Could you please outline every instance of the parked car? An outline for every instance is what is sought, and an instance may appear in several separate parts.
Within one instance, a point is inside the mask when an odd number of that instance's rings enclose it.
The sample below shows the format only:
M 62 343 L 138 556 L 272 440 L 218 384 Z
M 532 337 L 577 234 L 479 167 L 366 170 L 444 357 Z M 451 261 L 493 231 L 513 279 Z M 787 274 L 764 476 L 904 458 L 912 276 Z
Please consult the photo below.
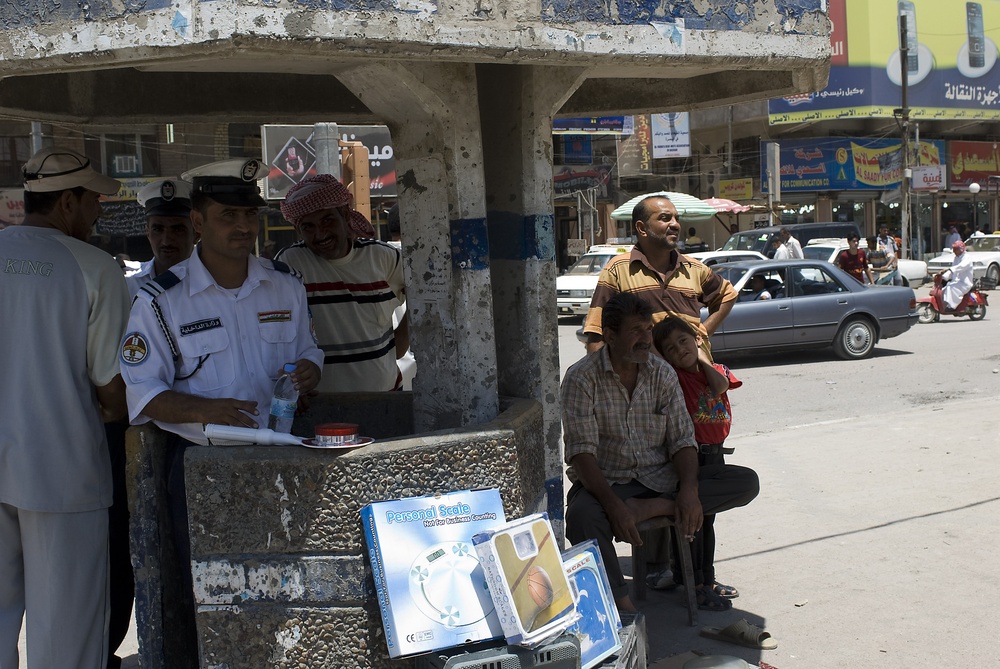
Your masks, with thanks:
M 977 279 L 985 277 L 995 283 L 1000 282 L 1000 232 L 992 234 L 969 238 L 966 242 L 966 250 L 973 262 L 974 277 Z M 951 267 L 954 256 L 949 248 L 943 254 L 932 259 L 927 264 L 930 274 L 937 274 Z
M 843 238 L 839 239 L 830 239 L 820 238 L 811 240 L 803 249 L 803 254 L 806 259 L 815 259 L 824 260 L 835 265 L 840 253 L 848 248 L 847 240 Z M 897 259 L 897 266 L 904 286 L 919 287 L 928 280 L 928 265 L 924 261 L 908 259 Z M 860 240 L 859 247 L 867 250 L 867 240 Z
M 844 238 L 851 232 L 857 233 L 860 237 L 860 230 L 855 223 L 845 222 L 818 222 L 785 225 L 760 228 L 735 233 L 726 241 L 721 250 L 725 251 L 738 250 L 752 250 L 773 259 L 775 249 L 772 245 L 772 240 L 778 237 L 778 232 L 781 227 L 785 227 L 803 248 L 814 238 Z
M 591 246 L 587 253 L 556 279 L 556 285 L 558 316 L 586 316 L 601 271 L 610 260 L 617 255 L 631 251 L 633 245 L 629 244 L 619 245 L 606 244 Z
M 713 270 L 730 281 L 740 293 L 740 299 L 710 340 L 714 354 L 783 349 L 833 346 L 837 355 L 844 359 L 862 359 L 871 355 L 877 342 L 902 334 L 917 322 L 915 295 L 911 288 L 900 286 L 862 285 L 838 268 L 823 260 L 748 261 L 716 265 Z M 762 275 L 771 299 L 752 299 L 757 295 L 750 285 L 755 275 Z
M 698 260 L 708 266 L 725 263 L 743 260 L 760 260 L 767 259 L 766 256 L 755 251 L 705 251 L 703 252 L 686 253 L 685 255 Z

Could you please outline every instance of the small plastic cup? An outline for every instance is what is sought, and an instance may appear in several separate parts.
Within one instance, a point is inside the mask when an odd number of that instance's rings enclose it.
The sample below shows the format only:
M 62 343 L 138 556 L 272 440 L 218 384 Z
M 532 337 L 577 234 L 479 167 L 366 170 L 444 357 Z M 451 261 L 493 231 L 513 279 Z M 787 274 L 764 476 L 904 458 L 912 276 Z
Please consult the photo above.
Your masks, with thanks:
M 314 440 L 318 446 L 332 447 L 337 446 L 349 445 L 357 441 L 358 437 L 358 425 L 349 423 L 328 423 L 315 426 L 315 435 Z

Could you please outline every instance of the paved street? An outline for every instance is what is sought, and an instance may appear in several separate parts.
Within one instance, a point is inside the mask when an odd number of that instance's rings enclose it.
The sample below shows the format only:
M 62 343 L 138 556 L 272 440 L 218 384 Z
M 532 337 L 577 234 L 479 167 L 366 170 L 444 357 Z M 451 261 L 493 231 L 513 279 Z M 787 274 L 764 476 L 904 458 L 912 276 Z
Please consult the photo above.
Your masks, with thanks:
M 724 626 L 742 617 L 767 628 L 778 641 L 778 650 L 762 653 L 701 638 L 687 623 L 680 592 L 651 593 L 643 606 L 650 632 L 650 662 L 688 650 L 740 656 L 754 664 L 761 659 L 780 669 L 911 668 L 921 666 L 1000 667 L 991 614 L 1000 585 L 996 556 L 1000 548 L 1000 412 L 995 411 L 1000 395 L 1000 292 L 993 292 L 996 302 L 982 323 L 950 318 L 928 325 L 917 325 L 902 336 L 879 343 L 872 358 L 855 362 L 841 361 L 829 350 L 724 359 L 746 385 L 731 394 L 735 424 L 729 443 L 737 449 L 729 461 L 753 467 L 760 475 L 763 493 L 750 506 L 719 515 L 718 577 L 741 590 L 731 613 L 700 612 L 700 625 Z M 559 327 L 563 371 L 584 352 L 573 333 L 579 321 L 562 321 Z M 134 627 L 123 648 L 126 669 L 137 667 Z M 629 546 L 621 545 L 620 555 L 629 556 Z
M 700 612 L 700 625 L 724 626 L 743 618 L 768 629 L 778 642 L 778 650 L 761 652 L 705 639 L 687 624 L 680 592 L 652 593 L 642 607 L 648 618 L 651 662 L 687 650 L 739 656 L 754 665 L 760 659 L 780 669 L 904 668 L 937 666 L 1000 667 L 1000 656 L 991 617 L 1000 580 L 996 569 L 1000 538 L 1000 414 L 994 409 L 1000 396 L 1000 293 L 992 292 L 997 302 L 982 323 L 950 318 L 931 325 L 917 325 L 902 336 L 879 343 L 872 359 L 841 362 L 830 350 L 725 359 L 745 385 L 731 394 L 735 425 L 728 444 L 737 448 L 728 461 L 753 467 L 761 476 L 762 493 L 750 506 L 722 514 L 717 521 L 719 579 L 741 590 L 732 612 Z M 573 336 L 577 323 L 559 324 L 564 368 L 582 349 Z M 621 545 L 618 554 L 629 556 L 629 546 Z

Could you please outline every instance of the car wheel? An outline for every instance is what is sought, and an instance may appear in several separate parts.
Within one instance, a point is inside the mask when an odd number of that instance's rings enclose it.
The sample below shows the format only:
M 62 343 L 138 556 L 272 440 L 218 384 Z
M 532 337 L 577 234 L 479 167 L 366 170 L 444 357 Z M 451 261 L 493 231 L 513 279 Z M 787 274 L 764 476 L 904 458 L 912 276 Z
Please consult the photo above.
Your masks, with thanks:
M 991 281 L 995 284 L 1000 282 L 1000 265 L 995 264 L 991 264 L 987 269 L 985 277 Z
M 917 307 L 918 322 L 922 324 L 928 324 L 936 321 L 937 312 L 929 303 L 920 303 Z
M 986 307 L 983 305 L 977 305 L 974 309 L 969 315 L 970 320 L 976 321 L 984 319 L 986 314 Z
M 863 359 L 871 355 L 874 349 L 876 337 L 874 328 L 871 322 L 864 318 L 856 318 L 845 323 L 839 331 L 834 342 L 834 347 L 838 356 L 844 359 L 851 360 Z

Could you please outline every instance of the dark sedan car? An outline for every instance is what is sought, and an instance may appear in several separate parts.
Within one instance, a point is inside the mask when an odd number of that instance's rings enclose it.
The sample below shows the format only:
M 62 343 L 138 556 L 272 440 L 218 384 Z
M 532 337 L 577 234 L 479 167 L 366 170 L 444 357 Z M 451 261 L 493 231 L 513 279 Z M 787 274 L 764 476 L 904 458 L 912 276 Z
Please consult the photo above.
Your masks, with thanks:
M 816 260 L 764 261 L 731 263 L 714 266 L 713 270 L 728 279 L 740 293 L 739 300 L 711 339 L 713 353 L 756 351 L 787 348 L 833 346 L 837 354 L 843 359 L 861 359 L 870 356 L 877 341 L 901 335 L 917 322 L 914 291 L 906 286 L 864 286 L 834 265 Z

